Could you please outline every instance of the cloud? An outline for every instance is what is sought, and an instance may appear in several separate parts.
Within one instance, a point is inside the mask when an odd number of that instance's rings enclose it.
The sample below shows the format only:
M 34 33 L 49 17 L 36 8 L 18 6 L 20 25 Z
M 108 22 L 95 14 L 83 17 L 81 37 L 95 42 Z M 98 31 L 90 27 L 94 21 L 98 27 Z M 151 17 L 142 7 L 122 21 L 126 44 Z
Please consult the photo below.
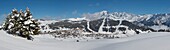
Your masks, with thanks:
M 96 6 L 100 6 L 100 3 L 96 3 L 94 4 L 89 4 L 88 6 L 92 7 Z
M 87 18 L 85 19 L 93 20 L 97 19 L 101 17 L 100 13 L 96 12 L 98 13 L 85 13 L 81 16 L 83 17 Z

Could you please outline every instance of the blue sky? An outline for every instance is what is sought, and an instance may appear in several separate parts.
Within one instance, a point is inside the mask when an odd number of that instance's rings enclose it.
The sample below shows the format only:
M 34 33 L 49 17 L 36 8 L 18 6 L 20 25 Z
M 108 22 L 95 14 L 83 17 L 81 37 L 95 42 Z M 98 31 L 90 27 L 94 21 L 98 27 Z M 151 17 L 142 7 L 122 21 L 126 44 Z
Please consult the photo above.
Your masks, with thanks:
M 0 0 L 0 15 L 2 20 L 3 18 L 6 14 L 10 13 L 13 8 L 15 8 L 19 10 L 21 9 L 25 10 L 26 7 L 29 7 L 32 13 L 34 18 L 50 18 L 50 17 L 55 19 L 56 18 L 68 18 L 77 17 L 81 17 L 82 14 L 86 13 L 90 13 L 99 12 L 103 10 L 105 10 L 111 12 L 127 12 L 137 14 L 146 14 L 163 13 L 170 13 L 170 0 Z

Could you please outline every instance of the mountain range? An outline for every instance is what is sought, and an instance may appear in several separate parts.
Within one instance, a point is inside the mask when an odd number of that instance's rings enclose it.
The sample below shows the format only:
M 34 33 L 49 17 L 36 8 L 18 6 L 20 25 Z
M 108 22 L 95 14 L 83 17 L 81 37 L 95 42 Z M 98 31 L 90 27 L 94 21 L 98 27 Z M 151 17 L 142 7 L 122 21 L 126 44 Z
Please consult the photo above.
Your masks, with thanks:
M 50 22 L 52 23 L 48 22 L 47 22 L 48 24 L 43 25 L 42 24 L 43 28 L 47 26 L 48 26 L 48 28 L 52 30 L 58 29 L 62 30 L 60 29 L 73 29 L 78 28 L 86 32 L 90 32 L 107 33 L 112 33 L 117 34 L 114 32 L 123 32 L 123 33 L 127 31 L 128 30 L 132 30 L 136 32 L 136 33 L 140 33 L 146 31 L 150 31 L 154 32 L 159 31 L 166 31 L 166 32 L 170 30 L 170 20 L 167 19 L 170 19 L 170 14 L 165 13 L 163 14 L 150 14 L 138 15 L 130 13 L 122 12 L 113 12 L 111 13 L 107 11 L 100 11 L 102 12 L 97 12 L 92 14 L 88 13 L 89 14 L 84 14 L 83 13 L 82 18 L 74 18 L 64 19 L 56 21 Z M 45 21 L 49 21 L 51 20 L 40 19 L 42 20 L 38 20 L 41 21 L 43 24 Z

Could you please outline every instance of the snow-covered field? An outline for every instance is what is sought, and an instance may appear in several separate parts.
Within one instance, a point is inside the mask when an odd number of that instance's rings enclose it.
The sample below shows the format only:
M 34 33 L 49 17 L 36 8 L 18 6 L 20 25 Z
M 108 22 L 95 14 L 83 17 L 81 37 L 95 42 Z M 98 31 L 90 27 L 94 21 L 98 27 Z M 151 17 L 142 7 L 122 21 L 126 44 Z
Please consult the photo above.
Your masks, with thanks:
M 152 33 L 144 33 L 125 38 L 111 39 L 100 39 L 96 40 L 92 39 L 88 39 L 80 40 L 80 42 L 76 42 L 76 39 L 56 39 L 49 35 L 44 35 L 32 36 L 34 37 L 34 41 L 30 41 L 20 37 L 10 35 L 1 30 L 0 31 L 0 50 L 170 50 L 170 33 L 166 32 Z

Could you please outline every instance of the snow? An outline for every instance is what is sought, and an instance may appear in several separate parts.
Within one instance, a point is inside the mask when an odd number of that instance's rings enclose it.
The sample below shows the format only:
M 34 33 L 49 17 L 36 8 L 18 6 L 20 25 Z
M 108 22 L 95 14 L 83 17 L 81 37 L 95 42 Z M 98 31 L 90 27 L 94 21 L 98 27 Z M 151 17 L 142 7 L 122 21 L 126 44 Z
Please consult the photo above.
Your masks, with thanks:
M 170 48 L 169 42 L 170 44 L 170 40 L 167 39 L 170 39 L 169 35 L 170 36 L 168 33 L 161 33 L 163 34 L 159 33 L 152 33 L 150 34 L 145 34 L 145 36 L 143 36 L 143 38 L 136 39 L 124 42 L 119 43 L 115 43 L 107 45 L 94 49 L 95 50 L 169 50 L 170 49 L 169 46 Z M 143 35 L 138 35 L 138 37 L 141 37 Z M 157 35 L 152 35 L 155 34 Z M 137 37 L 136 35 L 135 37 Z
M 16 14 L 13 16 L 19 17 L 20 14 Z
M 39 20 L 37 21 L 41 23 L 40 26 L 45 26 L 44 29 L 40 29 L 42 33 L 43 32 L 48 32 L 55 31 L 57 30 L 50 29 L 49 25 L 47 24 L 51 24 L 59 21 L 55 20 L 47 20 L 43 21 Z
M 150 26 L 149 23 L 152 22 L 150 23 L 159 24 L 157 23 L 162 24 L 168 26 L 170 25 L 168 24 L 170 20 L 169 21 L 170 17 L 170 14 L 165 14 L 167 13 L 161 14 L 147 14 L 139 15 L 135 14 L 137 15 L 133 14 L 124 12 L 113 12 L 109 13 L 106 11 L 100 11 L 102 12 L 91 13 L 83 14 L 82 16 L 90 20 L 94 20 L 102 18 L 106 16 L 110 18 L 110 19 L 117 20 L 121 19 L 131 22 L 138 22 L 144 25 L 149 26 Z M 145 24 L 146 23 L 147 23 L 149 24 Z
M 138 35 L 125 38 L 108 39 L 101 39 L 97 40 L 93 39 L 80 39 L 79 38 L 80 42 L 76 42 L 77 39 L 60 39 L 54 38 L 50 35 L 46 34 L 47 35 L 37 35 L 32 37 L 34 37 L 34 41 L 30 41 L 23 38 L 17 36 L 13 36 L 8 34 L 5 32 L 1 30 L 0 31 L 0 41 L 1 45 L 0 46 L 1 50 L 170 50 L 169 44 L 170 42 L 170 34 L 167 32 L 155 32 L 151 33 L 141 34 Z
M 121 20 L 120 18 L 119 23 L 116 28 L 116 32 L 117 32 L 119 27 L 122 23 L 122 18 Z
M 13 27 L 15 25 L 12 23 L 10 23 L 8 27 L 9 28 Z
M 97 12 L 92 14 L 88 13 L 89 14 L 84 14 L 81 16 L 85 17 L 90 20 L 93 20 L 105 17 L 106 16 L 114 18 L 115 20 L 118 19 L 123 19 L 133 22 L 133 21 L 137 21 L 138 20 L 140 16 L 138 15 L 133 14 L 124 12 L 116 12 L 110 13 L 106 11 L 100 11 L 102 12 Z
M 28 20 L 23 23 L 26 24 L 34 23 L 30 20 Z
M 100 27 L 99 28 L 98 32 L 101 33 L 103 33 L 103 28 L 106 18 L 106 16 L 103 20 L 103 21 Z
M 51 24 L 59 21 L 55 20 L 47 20 L 43 21 L 39 20 L 37 21 L 41 23 L 40 26 L 46 25 L 47 24 Z
M 90 30 L 90 26 L 89 23 L 91 22 L 87 21 L 87 29 L 93 32 L 96 32 L 94 31 L 91 29 Z
M 159 25 L 161 26 L 156 25 L 149 27 L 155 30 L 165 29 L 169 29 L 169 27 L 164 25 Z
M 45 26 L 44 29 L 40 29 L 41 31 L 41 32 L 45 33 L 53 31 L 57 31 L 49 28 L 51 27 L 47 26 L 49 25 L 43 25 Z
M 93 33 L 87 32 L 82 32 L 82 34 L 91 34 Z
M 76 21 L 86 20 L 86 18 L 85 17 L 81 18 L 70 18 L 67 20 Z
M 125 35 L 130 36 L 135 35 L 137 33 L 135 31 L 131 29 L 132 30 L 128 30 L 124 31 L 128 34 Z

